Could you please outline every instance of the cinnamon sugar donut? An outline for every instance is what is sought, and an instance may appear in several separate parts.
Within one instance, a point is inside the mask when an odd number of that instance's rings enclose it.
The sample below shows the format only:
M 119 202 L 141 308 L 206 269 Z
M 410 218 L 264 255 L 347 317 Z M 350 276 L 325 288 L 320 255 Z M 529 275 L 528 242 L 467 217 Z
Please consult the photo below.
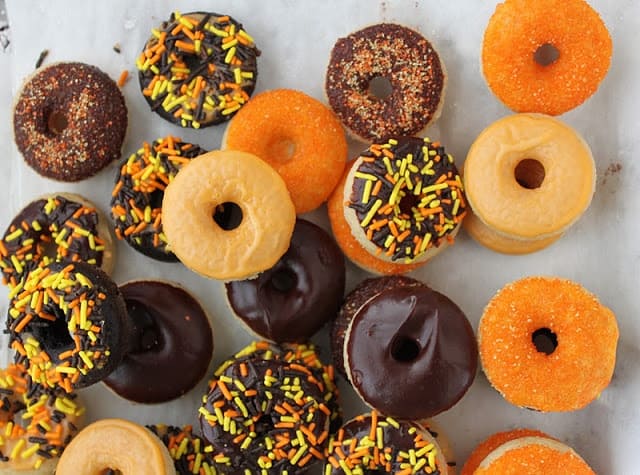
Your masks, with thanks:
M 281 176 L 287 185 L 298 214 L 310 211 L 321 205 L 329 196 L 338 182 L 347 157 L 347 144 L 344 132 L 338 119 L 326 106 L 315 99 L 299 91 L 287 89 L 279 89 L 261 93 L 252 98 L 235 116 L 227 128 L 222 143 L 222 149 L 240 150 L 252 153 L 269 163 Z
M 619 334 L 615 315 L 594 296 L 578 284 L 564 279 L 549 277 L 527 277 L 507 285 L 496 294 L 486 307 L 479 324 L 478 335 L 480 357 L 485 374 L 493 386 L 512 404 L 541 411 L 570 411 L 583 408 L 595 399 L 609 384 L 614 371 L 617 341 Z M 561 382 L 563 390 L 557 390 Z
M 382 140 L 394 136 L 414 135 L 429 126 L 440 114 L 446 86 L 446 73 L 442 61 L 430 42 L 418 33 L 406 27 L 397 24 L 383 23 L 364 28 L 338 40 L 332 50 L 325 81 L 325 91 L 330 105 L 347 128 L 354 136 L 366 142 Z M 389 82 L 391 93 L 381 99 L 369 91 L 372 81 L 382 78 Z
M 559 115 L 580 105 L 595 92 L 609 70 L 612 53 L 612 41 L 605 25 L 596 11 L 585 0 L 505 0 L 497 6 L 484 34 L 482 49 L 482 71 L 491 90 L 507 107 L 517 112 L 538 112 L 553 115 Z

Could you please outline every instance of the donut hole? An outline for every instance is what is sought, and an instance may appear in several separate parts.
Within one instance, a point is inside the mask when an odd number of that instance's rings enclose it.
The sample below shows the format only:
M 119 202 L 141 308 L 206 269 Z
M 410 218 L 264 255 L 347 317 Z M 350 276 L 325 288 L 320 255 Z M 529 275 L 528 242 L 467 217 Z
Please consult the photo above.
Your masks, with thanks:
M 45 117 L 46 123 L 46 128 L 48 132 L 52 135 L 56 136 L 61 134 L 68 126 L 68 121 L 65 114 L 58 110 L 52 110 L 47 112 Z
M 123 472 L 120 470 L 118 469 L 108 468 L 103 470 L 102 470 L 99 475 L 123 475 Z
M 370 96 L 378 100 L 384 100 L 388 98 L 393 92 L 393 87 L 390 80 L 386 77 L 382 76 L 376 76 L 371 79 L 368 84 L 368 92 Z
M 236 203 L 230 202 L 226 202 L 216 206 L 213 215 L 213 219 L 223 230 L 228 231 L 235 229 L 241 224 L 243 217 L 242 209 Z
M 522 187 L 526 189 L 538 189 L 542 184 L 546 175 L 544 166 L 537 159 L 525 158 L 517 164 L 514 170 L 514 176 L 517 183 Z
M 45 325 L 34 325 L 31 331 L 34 337 L 42 346 L 46 351 L 54 353 L 60 353 L 69 348 L 74 347 L 75 343 L 69 331 L 67 322 L 62 311 L 56 308 L 54 311 L 55 320 L 49 322 Z
M 392 342 L 391 347 L 391 357 L 396 361 L 406 363 L 414 361 L 419 355 L 421 348 L 419 344 L 415 339 L 403 336 L 396 336 Z
M 539 65 L 545 67 L 550 65 L 554 63 L 558 60 L 560 55 L 560 51 L 552 44 L 547 42 L 539 46 L 534 53 L 533 57 L 535 62 Z
M 270 142 L 268 146 L 269 154 L 272 159 L 277 162 L 286 162 L 292 160 L 296 151 L 297 147 L 295 141 L 288 137 L 277 137 Z
M 135 300 L 125 299 L 127 313 L 134 325 L 134 329 L 130 352 L 131 354 L 148 352 L 161 347 L 164 345 L 162 335 L 156 324 L 155 320 L 146 305 Z
M 550 329 L 545 327 L 546 328 L 541 328 L 533 332 L 531 338 L 534 345 L 537 351 L 549 355 L 554 352 L 558 345 L 557 335 Z
M 275 428 L 275 424 L 272 417 L 268 414 L 263 414 L 255 423 L 255 431 L 258 436 L 263 435 L 272 434 Z
M 275 270 L 271 275 L 269 281 L 269 285 L 274 289 L 279 292 L 283 293 L 287 293 L 294 289 L 297 284 L 297 277 L 295 273 L 291 269 L 287 268 L 281 268 Z
M 202 70 L 203 63 L 199 56 L 195 54 L 183 54 L 181 58 L 184 65 L 188 68 L 191 73 L 198 70 Z M 207 70 L 206 68 L 203 71 L 205 74 Z
M 413 214 L 413 208 L 417 206 L 420 201 L 420 197 L 415 195 L 412 193 L 408 193 L 403 196 L 400 200 L 399 205 L 398 205 L 401 213 L 410 216 Z

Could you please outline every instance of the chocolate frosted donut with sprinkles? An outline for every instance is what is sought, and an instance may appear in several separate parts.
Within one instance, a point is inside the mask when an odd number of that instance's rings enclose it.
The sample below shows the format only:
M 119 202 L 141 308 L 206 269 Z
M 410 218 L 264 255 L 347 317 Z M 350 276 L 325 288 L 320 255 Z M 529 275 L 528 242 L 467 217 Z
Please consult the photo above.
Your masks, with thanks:
M 43 176 L 59 181 L 74 182 L 94 175 L 120 156 L 128 122 L 126 105 L 122 94 L 114 81 L 97 67 L 81 63 L 55 63 L 38 70 L 25 81 L 15 103 L 13 120 L 15 141 L 27 164 Z
M 112 193 L 111 204 L 111 215 L 114 221 L 116 235 L 119 239 L 124 240 L 136 250 L 147 256 L 160 261 L 177 262 L 177 257 L 167 249 L 167 240 L 162 227 L 162 200 L 164 196 L 164 190 L 183 165 L 187 163 L 193 158 L 206 152 L 197 145 L 184 142 L 179 137 L 168 136 L 157 139 L 152 143 L 144 142 L 142 147 L 121 163 Z
M 350 132 L 357 138 L 367 142 L 383 140 L 393 136 L 414 135 L 426 128 L 439 117 L 445 94 L 446 76 L 444 65 L 431 43 L 418 33 L 406 27 L 395 24 L 384 23 L 367 27 L 338 40 L 332 50 L 325 80 L 325 91 L 330 105 Z
M 148 425 L 145 427 L 155 434 L 162 441 L 169 451 L 169 453 L 174 461 L 175 470 L 177 475 L 191 475 L 195 474 L 214 475 L 217 473 L 212 458 L 213 447 L 199 436 L 194 434 L 191 425 L 181 427 L 169 426 L 162 424 L 156 425 Z
M 257 73 L 257 58 L 260 54 L 251 36 L 243 29 L 243 25 L 227 15 L 220 15 L 216 13 L 194 12 L 182 14 L 174 11 L 169 19 L 153 30 L 152 34 L 136 62 L 142 93 L 152 109 L 166 120 L 186 128 L 198 129 L 227 121 L 248 101 L 256 85 Z

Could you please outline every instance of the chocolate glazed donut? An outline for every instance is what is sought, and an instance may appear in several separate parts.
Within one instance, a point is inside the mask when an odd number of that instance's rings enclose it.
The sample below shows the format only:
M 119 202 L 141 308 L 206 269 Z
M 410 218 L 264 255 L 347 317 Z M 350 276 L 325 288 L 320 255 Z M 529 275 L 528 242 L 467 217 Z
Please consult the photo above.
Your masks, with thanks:
M 147 404 L 166 402 L 182 395 L 195 386 L 203 377 L 208 367 L 213 349 L 213 341 L 212 332 L 207 315 L 197 301 L 185 290 L 169 283 L 157 281 L 135 281 L 124 284 L 120 287 L 133 328 L 129 351 L 125 356 L 122 362 L 103 382 L 115 392 L 128 400 Z
M 333 240 L 322 228 L 308 221 L 297 219 L 289 248 L 274 267 L 262 273 L 256 279 L 230 282 L 226 284 L 227 297 L 232 310 L 249 328 L 262 337 L 279 343 L 288 342 L 305 342 L 327 322 L 337 314 L 343 297 L 345 284 L 345 269 L 344 256 Z
M 344 337 L 343 351 L 346 372 L 354 388 L 367 404 L 384 414 L 401 419 L 417 420 L 433 416 L 453 406 L 466 392 L 472 383 L 476 373 L 477 363 L 477 346 L 472 328 L 462 311 L 447 297 L 416 281 L 414 285 L 393 286 L 391 276 L 384 289 L 376 294 L 365 294 L 362 305 L 354 306 L 354 313 L 343 313 L 341 317 L 351 319 Z

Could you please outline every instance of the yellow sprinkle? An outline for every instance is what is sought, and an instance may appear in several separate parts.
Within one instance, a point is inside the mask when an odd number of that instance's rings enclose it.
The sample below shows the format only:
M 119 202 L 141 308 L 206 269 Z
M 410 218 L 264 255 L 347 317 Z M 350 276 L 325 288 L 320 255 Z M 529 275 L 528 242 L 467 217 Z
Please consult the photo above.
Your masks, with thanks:
M 229 64 L 235 55 L 236 51 L 236 47 L 234 46 L 230 48 L 227 53 L 224 60 L 226 64 Z
M 12 241 L 16 239 L 23 234 L 23 230 L 20 228 L 17 229 L 5 237 L 5 241 L 8 242 Z
M 360 223 L 363 228 L 367 226 L 371 221 L 378 210 L 381 206 L 382 205 L 382 201 L 381 199 L 377 199 L 374 203 L 369 211 L 361 223 Z
M 24 446 L 26 443 L 25 439 L 20 438 L 22 439 L 19 439 L 11 452 L 10 457 L 10 459 L 16 459 L 22 450 Z
M 64 366 L 56 366 L 55 371 L 59 373 L 70 374 L 75 374 L 77 371 L 77 369 L 72 367 Z

